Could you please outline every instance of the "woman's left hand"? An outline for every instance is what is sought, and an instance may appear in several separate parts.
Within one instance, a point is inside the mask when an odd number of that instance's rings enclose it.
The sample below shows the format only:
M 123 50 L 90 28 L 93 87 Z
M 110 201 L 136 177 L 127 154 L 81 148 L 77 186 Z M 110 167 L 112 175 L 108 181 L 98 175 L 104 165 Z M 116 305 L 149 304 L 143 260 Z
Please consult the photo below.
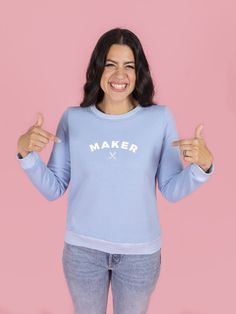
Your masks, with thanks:
M 209 169 L 213 162 L 213 156 L 209 149 L 208 148 L 203 137 L 201 133 L 203 127 L 202 123 L 196 127 L 195 132 L 195 137 L 192 139 L 185 139 L 179 140 L 172 142 L 173 147 L 174 146 L 179 146 L 184 160 L 194 163 L 198 164 L 205 172 Z M 185 154 L 184 156 L 184 152 L 185 150 Z

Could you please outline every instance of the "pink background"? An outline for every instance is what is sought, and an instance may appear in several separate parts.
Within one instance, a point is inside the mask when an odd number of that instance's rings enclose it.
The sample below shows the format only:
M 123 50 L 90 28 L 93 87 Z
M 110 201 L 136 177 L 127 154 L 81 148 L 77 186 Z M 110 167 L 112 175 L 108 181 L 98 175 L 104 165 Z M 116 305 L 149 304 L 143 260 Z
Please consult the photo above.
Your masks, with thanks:
M 49 202 L 34 188 L 20 167 L 15 157 L 17 140 L 36 120 L 36 112 L 42 112 L 45 118 L 44 129 L 55 132 L 59 117 L 67 106 L 79 104 L 82 99 L 82 89 L 85 82 L 85 73 L 90 56 L 99 37 L 108 30 L 117 26 L 130 29 L 139 37 L 149 62 L 157 93 L 155 99 L 171 108 L 175 116 L 180 138 L 193 138 L 195 127 L 200 123 L 204 123 L 203 134 L 208 146 L 214 155 L 215 171 L 208 182 L 186 198 L 174 204 L 165 200 L 158 190 L 159 204 L 159 213 L 162 229 L 162 268 L 158 283 L 151 299 L 148 314 L 236 314 L 235 291 L 236 272 L 235 231 L 236 208 L 235 203 L 235 152 L 236 104 L 235 87 L 236 79 L 235 2 L 230 0 L 218 1 L 203 0 L 157 1 L 121 1 L 113 3 L 109 1 L 10 1 L 1 2 L 0 14 L 1 56 L 0 60 L 1 74 L 1 200 L 0 241 L 1 252 L 0 265 L 0 314 L 72 314 L 72 304 L 63 273 L 61 260 L 63 248 L 67 193 L 57 201 Z M 46 163 L 52 148 L 52 141 L 40 154 Z M 112 296 L 109 292 L 108 314 L 112 313 Z

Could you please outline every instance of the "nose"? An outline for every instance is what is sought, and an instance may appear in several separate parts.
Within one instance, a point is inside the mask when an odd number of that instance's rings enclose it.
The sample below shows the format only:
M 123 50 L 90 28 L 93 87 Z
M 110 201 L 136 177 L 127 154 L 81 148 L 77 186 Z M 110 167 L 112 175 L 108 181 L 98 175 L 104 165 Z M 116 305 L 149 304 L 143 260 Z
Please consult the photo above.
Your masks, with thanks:
M 116 71 L 116 75 L 119 76 L 123 77 L 125 72 L 123 68 L 118 68 Z

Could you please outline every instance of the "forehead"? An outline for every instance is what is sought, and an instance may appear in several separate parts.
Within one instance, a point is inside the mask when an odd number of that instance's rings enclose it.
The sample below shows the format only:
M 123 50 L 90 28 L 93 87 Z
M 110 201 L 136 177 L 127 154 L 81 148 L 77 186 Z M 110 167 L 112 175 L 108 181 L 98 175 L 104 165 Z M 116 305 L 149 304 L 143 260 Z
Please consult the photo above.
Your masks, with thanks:
M 123 45 L 113 44 L 110 48 L 108 52 L 107 57 L 108 58 L 116 60 L 117 59 L 121 59 L 129 61 L 134 61 L 134 55 L 132 50 L 129 46 L 125 45 Z

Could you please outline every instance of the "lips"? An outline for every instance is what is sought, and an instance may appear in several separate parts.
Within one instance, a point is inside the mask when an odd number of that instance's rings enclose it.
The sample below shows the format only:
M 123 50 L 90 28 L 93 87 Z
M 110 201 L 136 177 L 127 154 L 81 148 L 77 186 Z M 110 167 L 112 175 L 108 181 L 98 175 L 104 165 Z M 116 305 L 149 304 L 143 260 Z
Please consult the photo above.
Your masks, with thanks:
M 112 84 L 110 83 L 115 84 L 119 84 L 117 85 L 121 84 L 119 85 L 125 84 L 129 84 L 126 82 L 119 82 L 111 81 L 108 83 Z
M 127 83 L 121 84 L 120 83 L 116 85 L 124 85 L 124 87 L 119 87 L 119 88 L 111 85 L 115 84 L 116 83 L 111 82 L 113 83 L 109 83 L 110 87 L 113 91 L 120 92 L 122 92 L 126 90 L 128 84 Z

